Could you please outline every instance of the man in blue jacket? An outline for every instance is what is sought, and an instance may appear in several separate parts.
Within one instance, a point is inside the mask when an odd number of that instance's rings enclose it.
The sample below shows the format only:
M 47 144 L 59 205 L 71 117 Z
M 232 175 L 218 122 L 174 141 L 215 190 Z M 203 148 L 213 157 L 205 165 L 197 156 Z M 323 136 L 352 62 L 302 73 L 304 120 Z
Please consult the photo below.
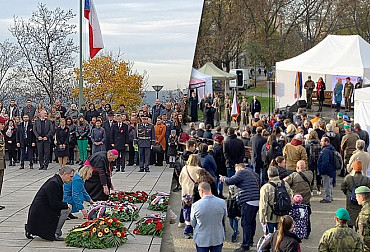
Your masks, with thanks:
M 228 185 L 235 185 L 237 188 L 236 192 L 237 202 L 241 209 L 241 225 L 243 229 L 243 242 L 240 248 L 234 251 L 249 251 L 249 248 L 252 246 L 256 228 L 256 215 L 258 211 L 259 202 L 260 194 L 260 182 L 259 177 L 257 173 L 250 169 L 245 167 L 244 163 L 240 163 L 235 165 L 236 174 L 229 178 L 220 175 L 220 180 Z
M 319 172 L 322 177 L 323 185 L 326 194 L 324 199 L 319 202 L 321 203 L 330 203 L 333 199 L 332 193 L 333 189 L 333 180 L 336 176 L 334 154 L 335 149 L 330 143 L 330 139 L 327 137 L 322 137 L 321 142 L 322 150 L 319 156 L 317 164 L 317 168 Z

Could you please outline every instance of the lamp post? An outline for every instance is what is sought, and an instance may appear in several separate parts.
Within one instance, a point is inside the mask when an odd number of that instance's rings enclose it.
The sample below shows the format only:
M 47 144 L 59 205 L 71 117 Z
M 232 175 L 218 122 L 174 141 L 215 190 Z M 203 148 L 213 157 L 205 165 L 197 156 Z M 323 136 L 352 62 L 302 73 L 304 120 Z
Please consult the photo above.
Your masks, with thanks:
M 164 87 L 159 85 L 155 85 L 151 87 L 156 91 L 156 99 L 158 99 L 158 97 L 159 91 Z

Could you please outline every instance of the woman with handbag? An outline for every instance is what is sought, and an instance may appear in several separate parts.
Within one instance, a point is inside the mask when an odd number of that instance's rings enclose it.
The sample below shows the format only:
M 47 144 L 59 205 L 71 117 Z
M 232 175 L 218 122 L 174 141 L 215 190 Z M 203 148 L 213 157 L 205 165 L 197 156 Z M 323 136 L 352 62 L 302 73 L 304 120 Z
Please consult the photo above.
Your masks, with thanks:
M 66 165 L 69 154 L 68 155 L 69 149 L 68 145 L 69 137 L 69 129 L 66 125 L 66 121 L 64 118 L 60 118 L 60 123 L 57 129 L 55 134 L 56 136 L 56 157 L 58 158 L 58 162 L 60 167 L 60 169 Z
M 160 116 L 157 117 L 156 125 L 154 126 L 155 134 L 155 141 L 156 145 L 153 147 L 153 151 L 155 154 L 155 166 L 163 166 L 164 152 L 166 149 L 166 142 L 165 137 L 166 131 L 166 127 L 162 122 L 162 120 Z

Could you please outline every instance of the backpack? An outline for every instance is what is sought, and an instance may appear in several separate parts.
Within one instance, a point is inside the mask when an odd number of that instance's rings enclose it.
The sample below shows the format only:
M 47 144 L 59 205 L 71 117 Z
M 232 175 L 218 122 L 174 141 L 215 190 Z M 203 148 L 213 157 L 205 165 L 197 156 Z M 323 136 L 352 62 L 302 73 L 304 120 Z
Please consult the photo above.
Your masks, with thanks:
M 321 148 L 320 143 L 313 143 L 312 140 L 309 146 L 309 158 L 308 162 L 310 166 L 312 166 L 316 164 L 319 156 L 320 154 Z
M 335 169 L 337 170 L 341 170 L 343 166 L 343 160 L 339 152 L 338 152 L 334 150 L 333 152 L 334 158 Z
M 269 206 L 272 208 L 272 213 L 270 219 L 271 221 L 272 219 L 272 215 L 274 214 L 278 216 L 288 215 L 291 208 L 291 199 L 286 189 L 284 180 L 281 180 L 281 184 L 280 185 L 276 185 L 276 184 L 272 182 L 268 182 L 275 188 L 274 197 L 274 204 Z
M 349 200 L 351 204 L 358 205 L 358 202 L 357 202 L 355 190 L 357 189 L 357 187 L 361 186 L 363 181 L 364 177 L 362 177 L 358 186 L 356 184 L 353 176 L 351 176 L 354 188 L 353 186 L 353 188 L 349 196 Z

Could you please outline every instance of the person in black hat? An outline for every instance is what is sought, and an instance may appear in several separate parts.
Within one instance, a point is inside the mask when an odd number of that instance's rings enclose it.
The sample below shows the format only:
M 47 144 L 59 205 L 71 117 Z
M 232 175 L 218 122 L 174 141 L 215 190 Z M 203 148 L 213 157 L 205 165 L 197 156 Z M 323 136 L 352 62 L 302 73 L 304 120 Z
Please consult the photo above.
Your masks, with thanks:
M 141 118 L 142 122 L 137 126 L 137 130 L 134 141 L 134 144 L 138 146 L 139 150 L 139 164 L 140 168 L 139 172 L 149 172 L 149 168 L 150 156 L 151 150 L 155 143 L 155 133 L 154 128 L 152 124 L 148 123 L 148 119 L 147 115 L 143 114 Z

